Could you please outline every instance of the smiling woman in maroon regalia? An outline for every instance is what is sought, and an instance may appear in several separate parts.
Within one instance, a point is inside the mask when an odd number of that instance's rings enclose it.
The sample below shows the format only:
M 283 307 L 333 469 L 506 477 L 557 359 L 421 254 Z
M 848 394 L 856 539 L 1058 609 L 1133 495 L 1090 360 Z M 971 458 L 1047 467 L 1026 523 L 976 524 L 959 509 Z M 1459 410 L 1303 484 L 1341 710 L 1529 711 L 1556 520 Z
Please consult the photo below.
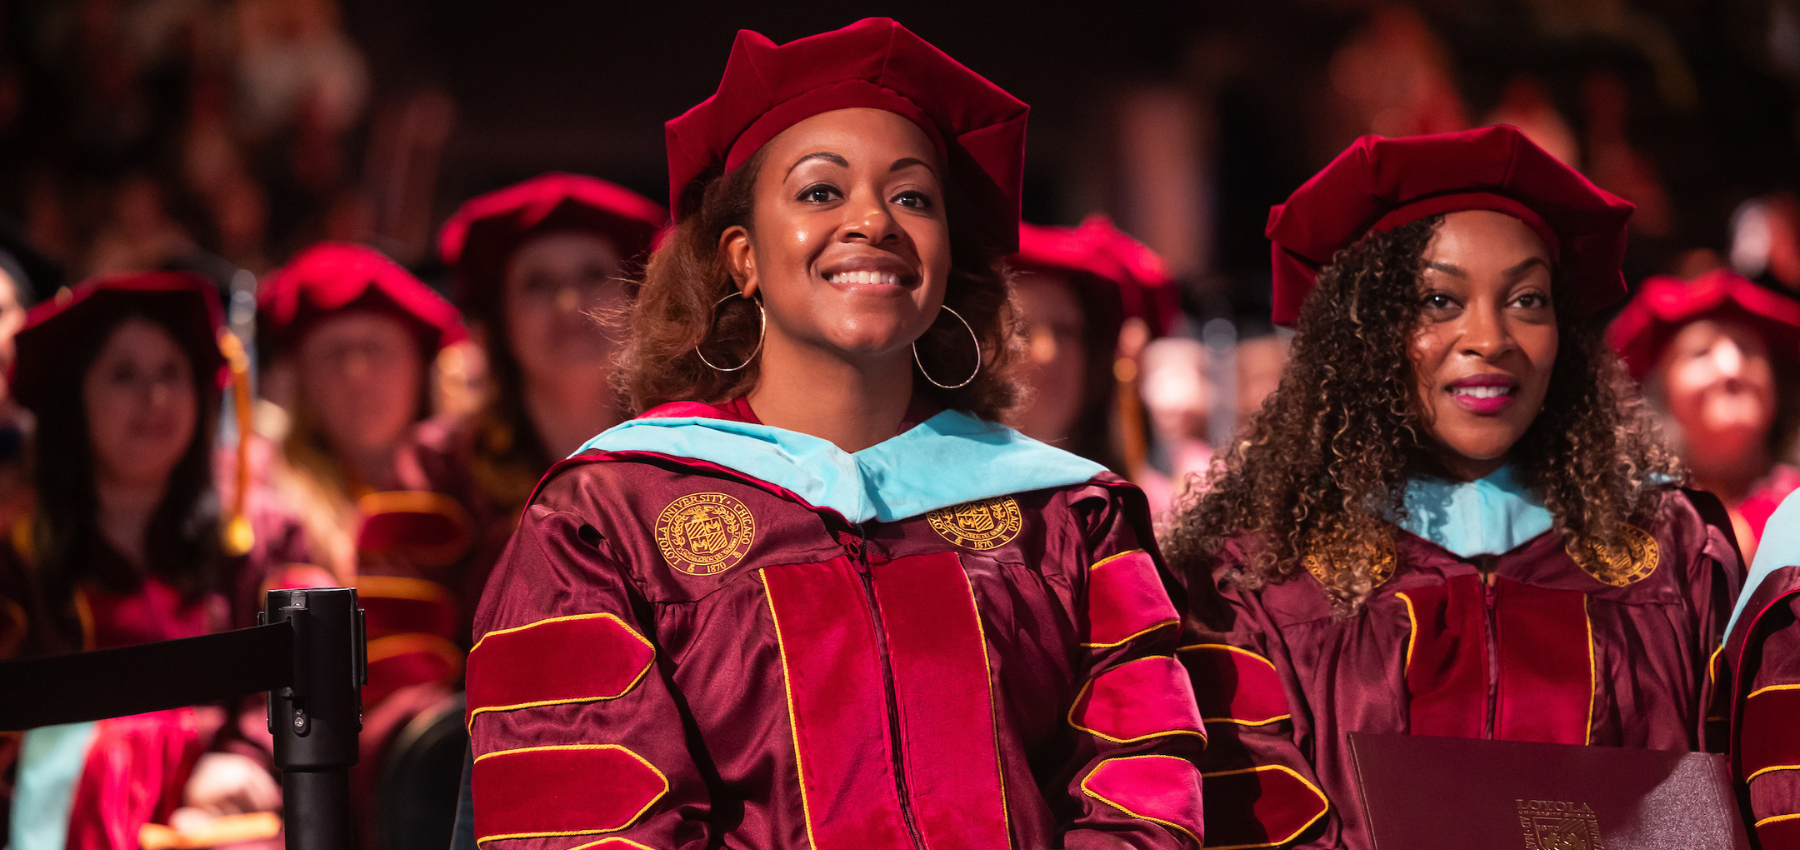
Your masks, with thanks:
M 1210 489 L 1185 511 L 1166 543 L 1192 594 L 1191 634 L 1182 647 L 1211 740 L 1204 763 L 1209 845 L 1369 848 L 1346 739 L 1354 731 L 1685 750 L 1719 747 L 1713 664 L 1743 571 L 1717 500 L 1680 489 L 1681 468 L 1653 436 L 1644 410 L 1590 318 L 1624 294 L 1619 268 L 1631 206 L 1595 187 L 1509 127 L 1445 135 L 1359 141 L 1273 211 L 1276 321 L 1296 326 L 1292 359 L 1280 387 L 1214 470 Z
M 487 848 L 818 848 L 1199 847 L 1202 835 L 1198 757 L 1205 741 L 1189 682 L 1173 656 L 1178 622 L 1139 492 L 1101 467 L 992 423 L 1013 398 L 1011 315 L 998 261 L 1016 249 L 1026 106 L 889 20 L 875 19 L 783 45 L 741 32 L 716 95 L 667 125 L 675 231 L 649 261 L 622 367 L 627 400 L 643 414 L 600 435 L 546 476 L 485 590 L 468 670 L 474 836 Z

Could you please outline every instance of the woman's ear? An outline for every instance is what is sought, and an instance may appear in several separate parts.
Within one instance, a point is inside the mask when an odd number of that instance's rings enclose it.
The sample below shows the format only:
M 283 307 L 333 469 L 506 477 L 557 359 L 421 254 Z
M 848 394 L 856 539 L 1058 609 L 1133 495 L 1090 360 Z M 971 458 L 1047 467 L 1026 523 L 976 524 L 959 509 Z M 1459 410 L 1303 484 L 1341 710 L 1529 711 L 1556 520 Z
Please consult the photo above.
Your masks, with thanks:
M 754 252 L 747 229 L 739 224 L 725 229 L 720 237 L 719 250 L 725 261 L 728 271 L 742 296 L 746 298 L 754 298 L 760 284 L 756 269 Z

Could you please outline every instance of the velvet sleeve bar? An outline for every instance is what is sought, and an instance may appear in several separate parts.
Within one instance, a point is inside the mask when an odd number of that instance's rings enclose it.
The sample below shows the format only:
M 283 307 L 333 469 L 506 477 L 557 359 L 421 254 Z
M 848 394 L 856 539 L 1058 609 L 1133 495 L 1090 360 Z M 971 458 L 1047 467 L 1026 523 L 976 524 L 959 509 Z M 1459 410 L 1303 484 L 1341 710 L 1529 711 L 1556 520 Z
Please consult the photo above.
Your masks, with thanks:
M 1170 593 L 1180 596 L 1145 529 L 1147 512 L 1139 491 L 1114 488 L 1108 499 L 1087 499 L 1076 506 L 1092 510 L 1082 562 L 1075 565 L 1085 591 L 1077 597 L 1077 623 L 1084 623 L 1078 678 L 1082 681 L 1066 718 L 1076 737 L 1070 758 L 1075 767 L 1068 791 L 1079 813 L 1064 833 L 1067 848 L 1115 847 L 1120 833 L 1131 833 L 1134 846 L 1196 848 L 1203 844 L 1201 782 L 1197 763 L 1207 744 L 1190 683 L 1175 655 L 1180 619 Z

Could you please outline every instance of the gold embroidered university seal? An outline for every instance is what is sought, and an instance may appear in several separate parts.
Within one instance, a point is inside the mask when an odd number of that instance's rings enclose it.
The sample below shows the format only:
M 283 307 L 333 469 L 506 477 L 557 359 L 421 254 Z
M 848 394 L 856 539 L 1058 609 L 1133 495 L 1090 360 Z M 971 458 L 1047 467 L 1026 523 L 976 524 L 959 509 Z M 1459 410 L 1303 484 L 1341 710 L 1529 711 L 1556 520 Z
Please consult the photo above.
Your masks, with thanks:
M 926 517 L 931 527 L 948 542 L 966 548 L 984 551 L 1000 547 L 1012 541 L 1022 529 L 1022 514 L 1016 501 L 1008 496 L 971 502 L 929 512 Z
M 1658 545 L 1653 535 L 1635 526 L 1625 525 L 1623 545 L 1615 547 L 1588 546 L 1579 554 L 1570 547 L 1570 553 L 1583 567 L 1604 569 L 1604 574 L 1594 576 L 1606 584 L 1617 587 L 1628 586 L 1651 575 L 1658 566 L 1660 553 Z
M 1354 546 L 1367 559 L 1371 588 L 1380 587 L 1392 577 L 1397 568 L 1397 551 L 1392 536 L 1385 534 L 1379 534 Z M 1331 586 L 1332 579 L 1330 566 L 1324 557 L 1315 552 L 1308 552 L 1302 559 L 1303 566 L 1322 584 Z M 1327 543 L 1336 543 L 1338 538 L 1328 538 Z
M 1597 818 L 1589 806 L 1577 802 L 1530 800 L 1520 799 L 1516 803 L 1526 850 L 1604 850 Z
M 676 570 L 693 575 L 702 576 L 720 574 L 741 562 L 751 548 L 756 532 L 754 518 L 747 506 L 737 498 L 721 493 L 697 493 L 682 497 L 669 504 L 657 518 L 654 531 L 658 547 L 665 560 Z

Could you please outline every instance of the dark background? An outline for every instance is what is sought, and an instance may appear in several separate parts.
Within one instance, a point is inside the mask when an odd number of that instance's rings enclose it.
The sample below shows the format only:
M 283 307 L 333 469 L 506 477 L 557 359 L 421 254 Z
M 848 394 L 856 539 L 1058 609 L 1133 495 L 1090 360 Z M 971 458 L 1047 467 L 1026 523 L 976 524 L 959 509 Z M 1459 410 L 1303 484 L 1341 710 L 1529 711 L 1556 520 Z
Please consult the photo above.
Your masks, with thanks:
M 41 256 L 38 290 L 100 271 L 162 265 L 197 267 L 227 281 L 238 267 L 260 274 L 320 237 L 368 241 L 432 277 L 434 229 L 467 197 L 550 169 L 591 173 L 666 201 L 661 124 L 712 93 L 739 27 L 785 41 L 885 13 L 1032 105 L 1025 217 L 1064 225 L 1101 210 L 1166 255 L 1185 280 L 1194 313 L 1238 312 L 1252 326 L 1266 296 L 1265 212 L 1357 135 L 1444 131 L 1502 121 L 1521 124 L 1607 188 L 1639 203 L 1627 276 L 1696 271 L 1728 261 L 1774 285 L 1800 284 L 1800 260 L 1784 280 L 1800 161 L 1794 104 L 1800 76 L 1800 2 L 1556 0 L 1397 3 L 1241 0 L 1176 3 L 722 3 L 423 0 L 3 0 L 0 12 L 0 207 L 8 240 Z M 1733 215 L 1748 208 L 1774 236 L 1733 253 Z

